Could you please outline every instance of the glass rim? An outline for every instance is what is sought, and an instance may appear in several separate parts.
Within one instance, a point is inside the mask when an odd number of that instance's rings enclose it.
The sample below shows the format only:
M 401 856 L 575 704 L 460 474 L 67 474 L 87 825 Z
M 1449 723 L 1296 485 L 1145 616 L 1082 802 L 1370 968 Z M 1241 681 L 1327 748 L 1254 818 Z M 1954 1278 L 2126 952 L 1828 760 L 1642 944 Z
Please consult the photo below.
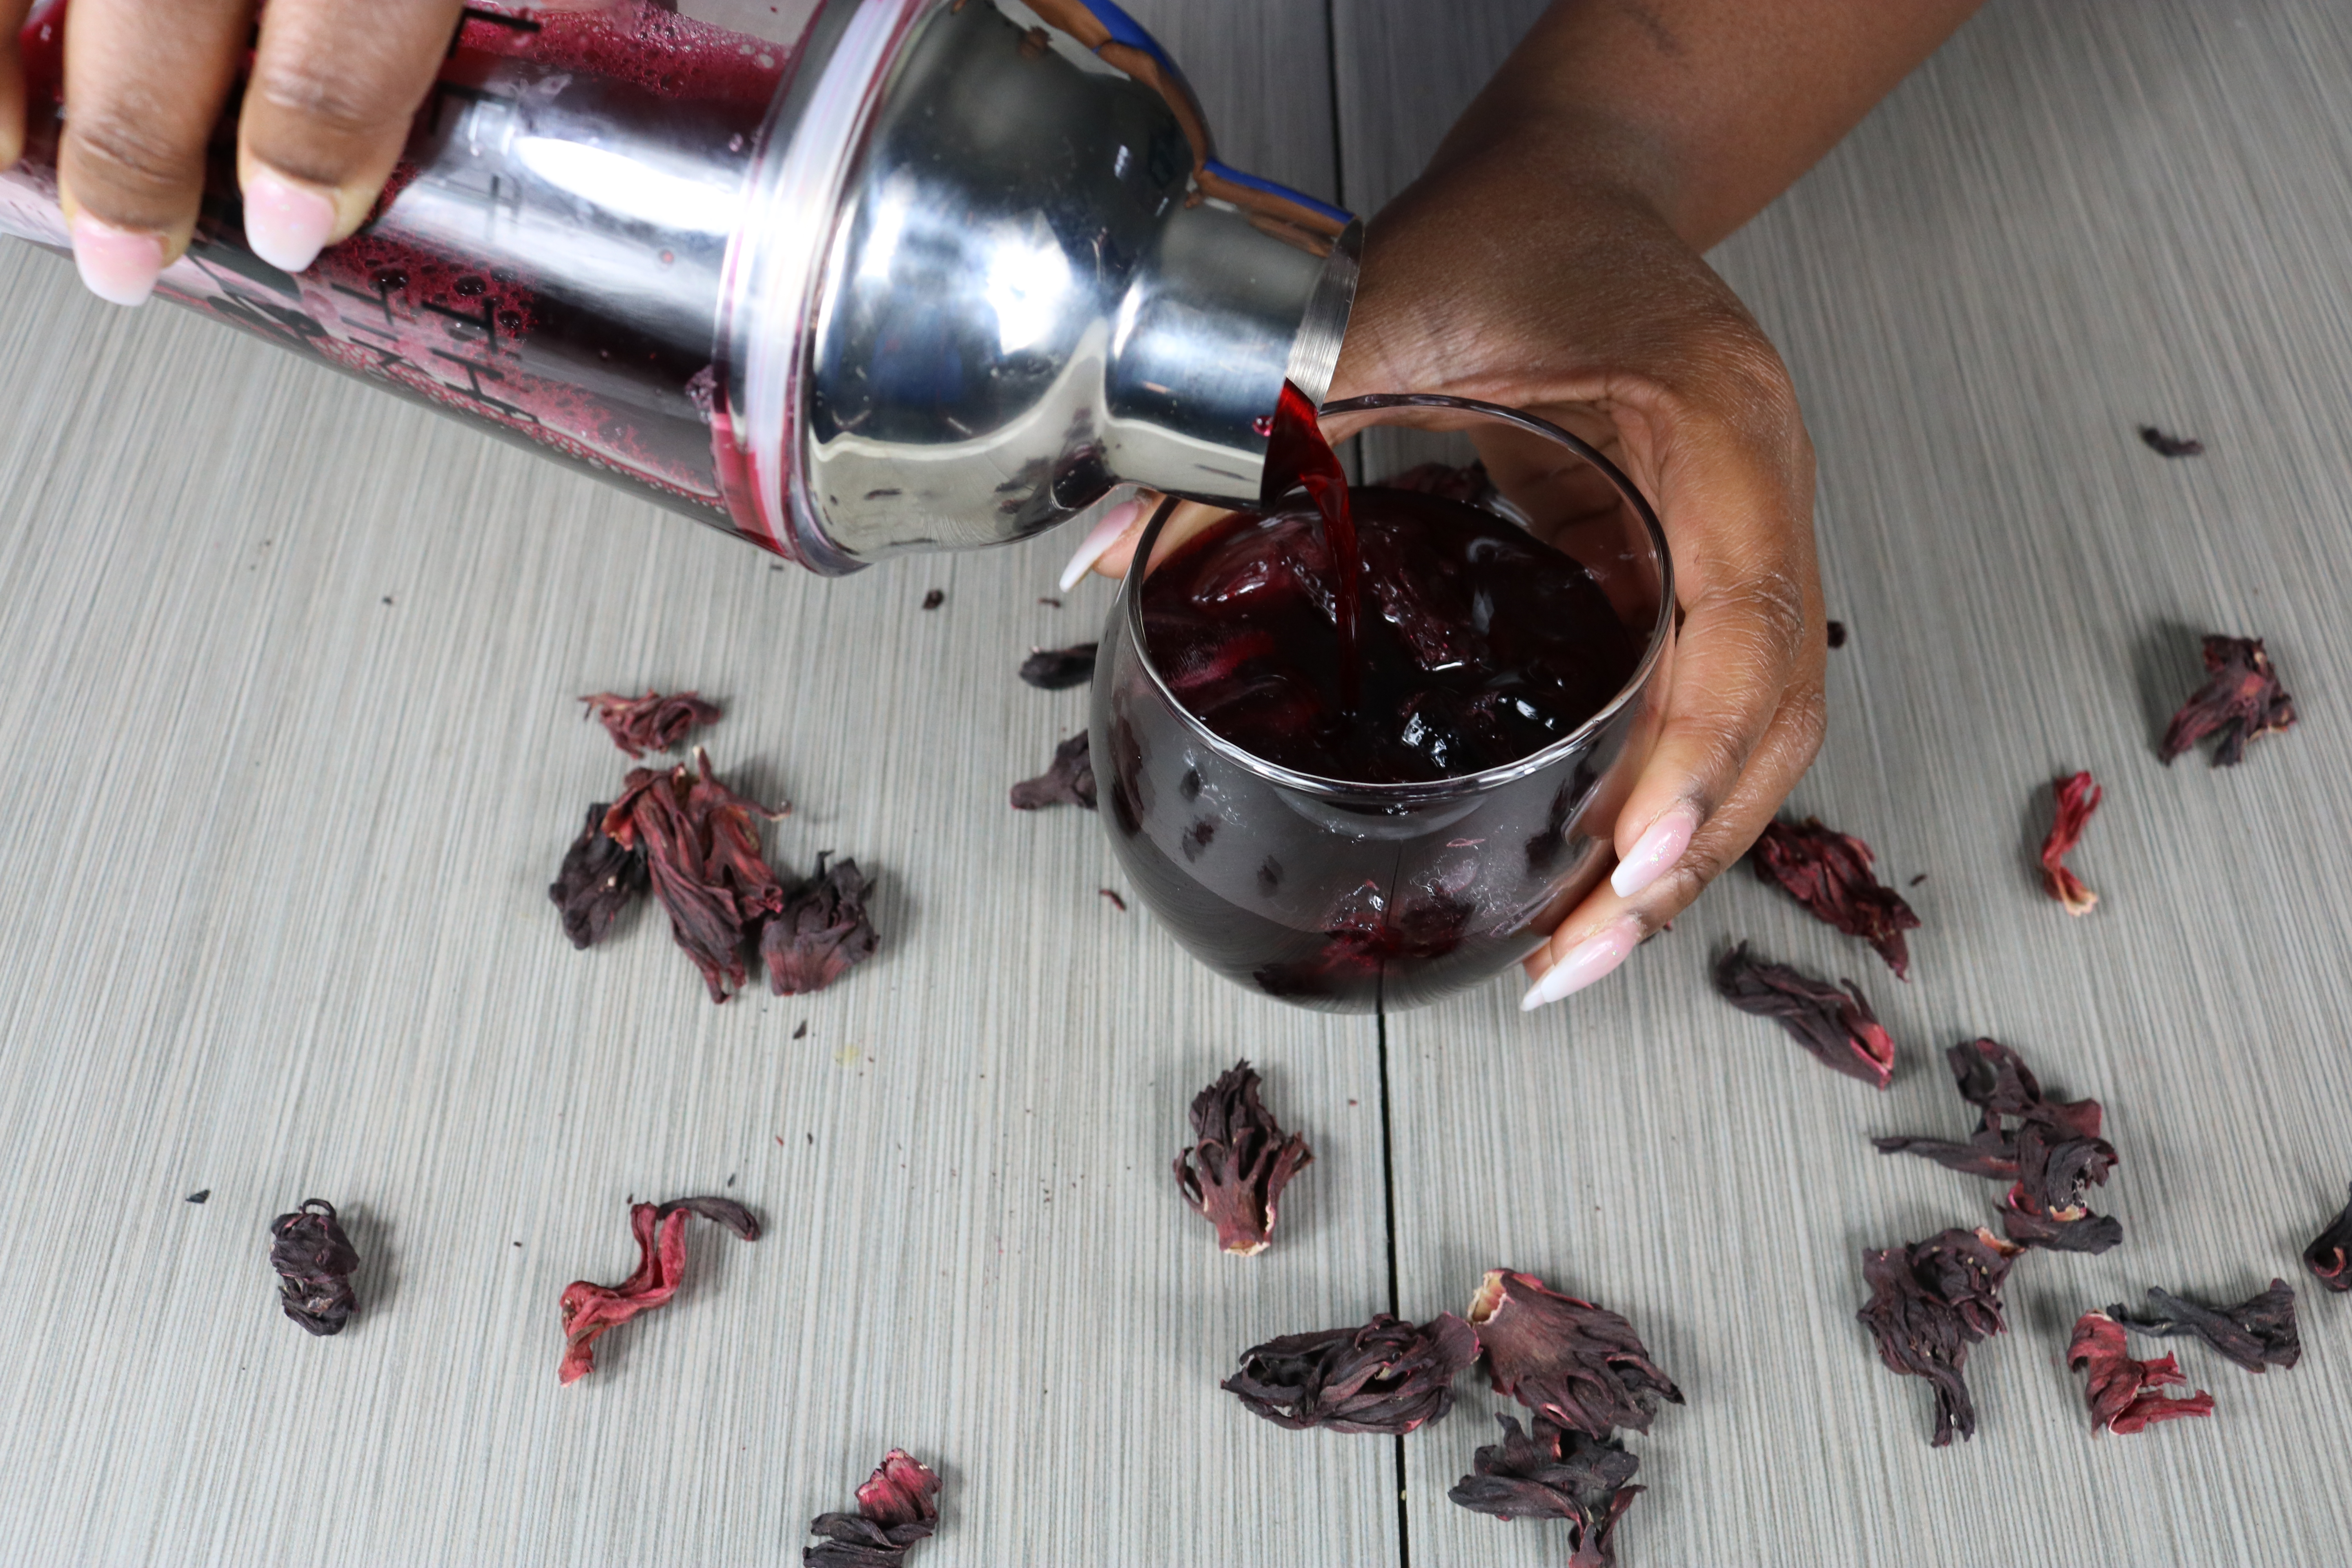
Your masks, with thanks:
M 1563 446 L 1599 470 L 1639 516 L 1655 553 L 1660 572 L 1660 604 L 1641 658 L 1615 695 L 1573 731 L 1512 763 L 1433 781 L 1349 781 L 1295 771 L 1258 756 L 1213 731 L 1171 689 L 1151 657 L 1142 621 L 1140 582 L 1149 574 L 1154 545 L 1181 498 L 1164 498 L 1139 539 L 1122 585 L 1119 604 L 1139 663 L 1161 699 L 1195 737 L 1221 756 L 1276 785 L 1317 797 L 1376 805 L 1412 805 L 1485 793 L 1542 772 L 1586 745 L 1642 692 L 1665 650 L 1675 612 L 1674 563 L 1663 527 L 1647 498 L 1616 465 L 1583 439 L 1547 419 L 1507 405 L 1444 395 L 1402 393 L 1369 395 L 1324 405 L 1318 411 L 1318 421 L 1339 415 L 1417 407 L 1472 413 L 1510 425 Z

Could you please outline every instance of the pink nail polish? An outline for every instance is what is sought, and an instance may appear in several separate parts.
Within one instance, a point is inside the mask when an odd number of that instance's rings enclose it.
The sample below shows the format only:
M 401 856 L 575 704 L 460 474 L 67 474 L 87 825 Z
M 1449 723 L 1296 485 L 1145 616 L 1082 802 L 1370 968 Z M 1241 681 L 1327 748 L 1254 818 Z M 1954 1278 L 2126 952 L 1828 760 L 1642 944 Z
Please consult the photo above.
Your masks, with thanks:
M 331 199 L 317 191 L 301 186 L 268 169 L 257 169 L 243 186 L 247 241 L 257 257 L 288 273 L 300 273 L 310 267 L 332 233 L 337 215 Z
M 86 287 L 101 300 L 128 308 L 141 305 L 152 295 L 164 262 L 164 243 L 159 236 L 123 229 L 82 212 L 73 217 L 70 230 L 78 269 Z
M 1652 824 L 1612 873 L 1610 885 L 1618 897 L 1629 899 L 1640 893 L 1679 861 L 1688 847 L 1698 825 L 1697 814 L 1687 806 L 1673 806 Z
M 1520 1004 L 1525 1013 L 1563 998 L 1603 978 L 1624 962 L 1639 942 L 1640 924 L 1630 916 L 1614 921 L 1571 949 L 1528 990 Z
M 1065 568 L 1059 581 L 1059 587 L 1066 592 L 1072 588 L 1136 520 L 1141 510 L 1141 502 L 1130 500 L 1111 508 L 1102 515 Z

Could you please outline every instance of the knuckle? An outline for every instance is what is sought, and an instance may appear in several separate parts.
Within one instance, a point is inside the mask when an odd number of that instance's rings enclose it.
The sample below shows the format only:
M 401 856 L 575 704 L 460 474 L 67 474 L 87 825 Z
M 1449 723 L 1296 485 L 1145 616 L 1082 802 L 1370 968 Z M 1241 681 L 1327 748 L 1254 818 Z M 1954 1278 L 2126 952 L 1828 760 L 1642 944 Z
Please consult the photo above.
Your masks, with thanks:
M 1743 331 L 1728 336 L 1723 346 L 1724 363 L 1721 368 L 1727 382 L 1740 388 L 1751 408 L 1780 416 L 1793 416 L 1798 401 L 1794 381 L 1779 352 L 1760 330 L 1751 324 Z
M 1768 569 L 1751 573 L 1716 590 L 1713 595 L 1732 624 L 1724 630 L 1751 638 L 1756 653 L 1769 658 L 1789 658 L 1806 642 L 1810 623 L 1806 584 L 1788 570 Z
M 378 83 L 323 55 L 305 55 L 270 59 L 259 71 L 248 90 L 248 103 L 257 102 L 291 123 L 279 131 L 278 139 L 299 145 L 322 131 L 341 139 L 357 141 L 405 126 L 408 116 L 405 107 Z
M 1705 889 L 1731 864 L 1718 850 L 1695 846 L 1678 865 L 1658 879 L 1642 897 L 1640 915 L 1646 931 L 1656 931 L 1696 900 Z
M 1794 378 L 1779 351 L 1754 319 L 1728 292 L 1715 309 L 1699 310 L 1690 326 L 1685 367 L 1675 390 L 1687 412 L 1720 424 L 1748 445 L 1792 469 L 1810 469 L 1811 451 Z
M 1784 725 L 1787 736 L 1785 747 L 1790 761 L 1801 773 L 1817 756 L 1828 732 L 1828 712 L 1825 693 L 1817 682 L 1792 695 L 1785 710 Z
M 114 197 L 143 206 L 183 196 L 194 189 L 202 174 L 202 141 L 185 145 L 166 130 L 121 106 L 105 104 L 71 112 L 67 122 L 67 136 L 75 156 L 74 187 L 82 199 Z

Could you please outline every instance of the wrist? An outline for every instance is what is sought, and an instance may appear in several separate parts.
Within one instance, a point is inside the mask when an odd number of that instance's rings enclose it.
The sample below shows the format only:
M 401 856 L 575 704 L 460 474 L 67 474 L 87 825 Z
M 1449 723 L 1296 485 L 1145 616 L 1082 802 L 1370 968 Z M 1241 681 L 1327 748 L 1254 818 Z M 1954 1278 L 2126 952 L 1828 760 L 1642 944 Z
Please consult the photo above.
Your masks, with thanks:
M 1663 223 L 1696 251 L 1721 237 L 1705 235 L 1686 195 L 1691 183 L 1682 176 L 1671 147 L 1635 121 L 1589 105 L 1523 100 L 1518 95 L 1488 94 L 1476 101 L 1443 141 L 1415 184 L 1470 183 L 1509 203 L 1517 222 L 1564 209 L 1592 213 L 1640 214 Z

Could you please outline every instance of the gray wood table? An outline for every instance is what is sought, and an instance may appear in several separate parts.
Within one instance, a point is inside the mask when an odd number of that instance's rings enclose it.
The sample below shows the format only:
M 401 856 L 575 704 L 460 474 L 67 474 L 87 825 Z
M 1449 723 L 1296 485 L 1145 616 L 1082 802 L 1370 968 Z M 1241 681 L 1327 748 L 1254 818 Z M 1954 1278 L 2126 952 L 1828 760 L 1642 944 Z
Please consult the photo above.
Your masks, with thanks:
M 1690 1397 L 1636 1442 L 1648 1484 L 1620 1537 L 1625 1563 L 2335 1563 L 2352 1538 L 2352 1303 L 2305 1288 L 2303 1364 L 2257 1380 L 2186 1347 L 2217 1417 L 2094 1441 L 2063 1348 L 2075 1313 L 2158 1283 L 2234 1300 L 2283 1274 L 2352 1177 L 2351 922 L 2352 634 L 2352 21 L 2329 0 L 2000 1 L 1717 259 L 1792 363 L 1819 447 L 1829 601 L 1853 637 L 1831 663 L 1832 740 L 1793 805 L 1867 837 L 1922 912 L 1910 985 L 1738 871 L 1605 986 L 1529 1019 L 1513 984 L 1389 1019 L 1318 1017 L 1224 986 L 1096 889 L 1123 885 L 1091 819 L 1003 806 L 1085 708 L 1012 681 L 1024 651 L 1092 636 L 1108 599 L 1099 584 L 1045 606 L 1067 540 L 822 582 L 193 317 L 100 307 L 48 257 L 0 251 L 0 731 L 15 849 L 0 934 L 0 1188 L 23 1238 L 0 1289 L 17 1349 L 2 1373 L 0 1558 L 11 1563 L 781 1563 L 894 1443 L 933 1460 L 950 1489 L 929 1564 L 1533 1563 L 1565 1558 L 1559 1531 L 1471 1516 L 1443 1499 L 1504 1405 L 1469 1384 L 1454 1416 L 1403 1441 L 1278 1431 L 1215 1390 L 1240 1348 L 1275 1333 L 1462 1307 L 1485 1268 L 1512 1265 L 1628 1312 Z M 730 710 L 709 741 L 729 775 L 795 805 L 770 842 L 788 866 L 833 848 L 878 871 L 882 956 L 824 995 L 710 1005 L 655 917 L 586 956 L 564 944 L 541 890 L 588 800 L 608 798 L 623 766 L 573 699 L 644 684 L 700 687 Z M 1926 1387 L 1880 1370 L 1859 1325 L 1859 1250 L 1989 1218 L 1994 1186 L 1871 1152 L 1867 1135 L 1959 1126 L 1939 1051 L 1978 1033 L 2014 1043 L 2058 1086 L 2109 1106 L 2126 1246 L 2097 1258 L 2034 1255 L 2013 1276 L 2011 1332 L 1976 1352 L 1977 1440 L 1931 1451 Z M 1370 211 L 1403 183 L 1538 7 L 1533 0 L 1162 0 L 1133 7 L 1192 68 L 1234 162 Z M 1267 1255 L 1228 1260 L 1169 1189 L 1189 1094 L 1241 1054 L 1317 1149 Z M 601 1344 L 593 1378 L 557 1387 L 562 1283 L 627 1273 L 626 1199 L 709 1189 L 743 1197 L 771 1224 L 755 1247 L 700 1232 L 678 1300 Z M 1733 938 L 1864 984 L 1901 1045 L 1891 1094 L 1833 1077 L 1706 991 L 1706 961 Z M 2151 743 L 2210 628 L 2267 636 L 2305 719 L 2233 771 L 2158 764 Z M 352 1329 L 314 1342 L 278 1317 L 261 1250 L 268 1218 L 313 1193 L 343 1204 L 365 1261 Z M 2080 922 L 2041 897 L 2032 866 L 2053 773 L 2080 766 L 2109 790 L 2077 865 L 2105 901 Z M 2203 437 L 2206 458 L 2166 463 L 2133 438 L 2141 420 Z

